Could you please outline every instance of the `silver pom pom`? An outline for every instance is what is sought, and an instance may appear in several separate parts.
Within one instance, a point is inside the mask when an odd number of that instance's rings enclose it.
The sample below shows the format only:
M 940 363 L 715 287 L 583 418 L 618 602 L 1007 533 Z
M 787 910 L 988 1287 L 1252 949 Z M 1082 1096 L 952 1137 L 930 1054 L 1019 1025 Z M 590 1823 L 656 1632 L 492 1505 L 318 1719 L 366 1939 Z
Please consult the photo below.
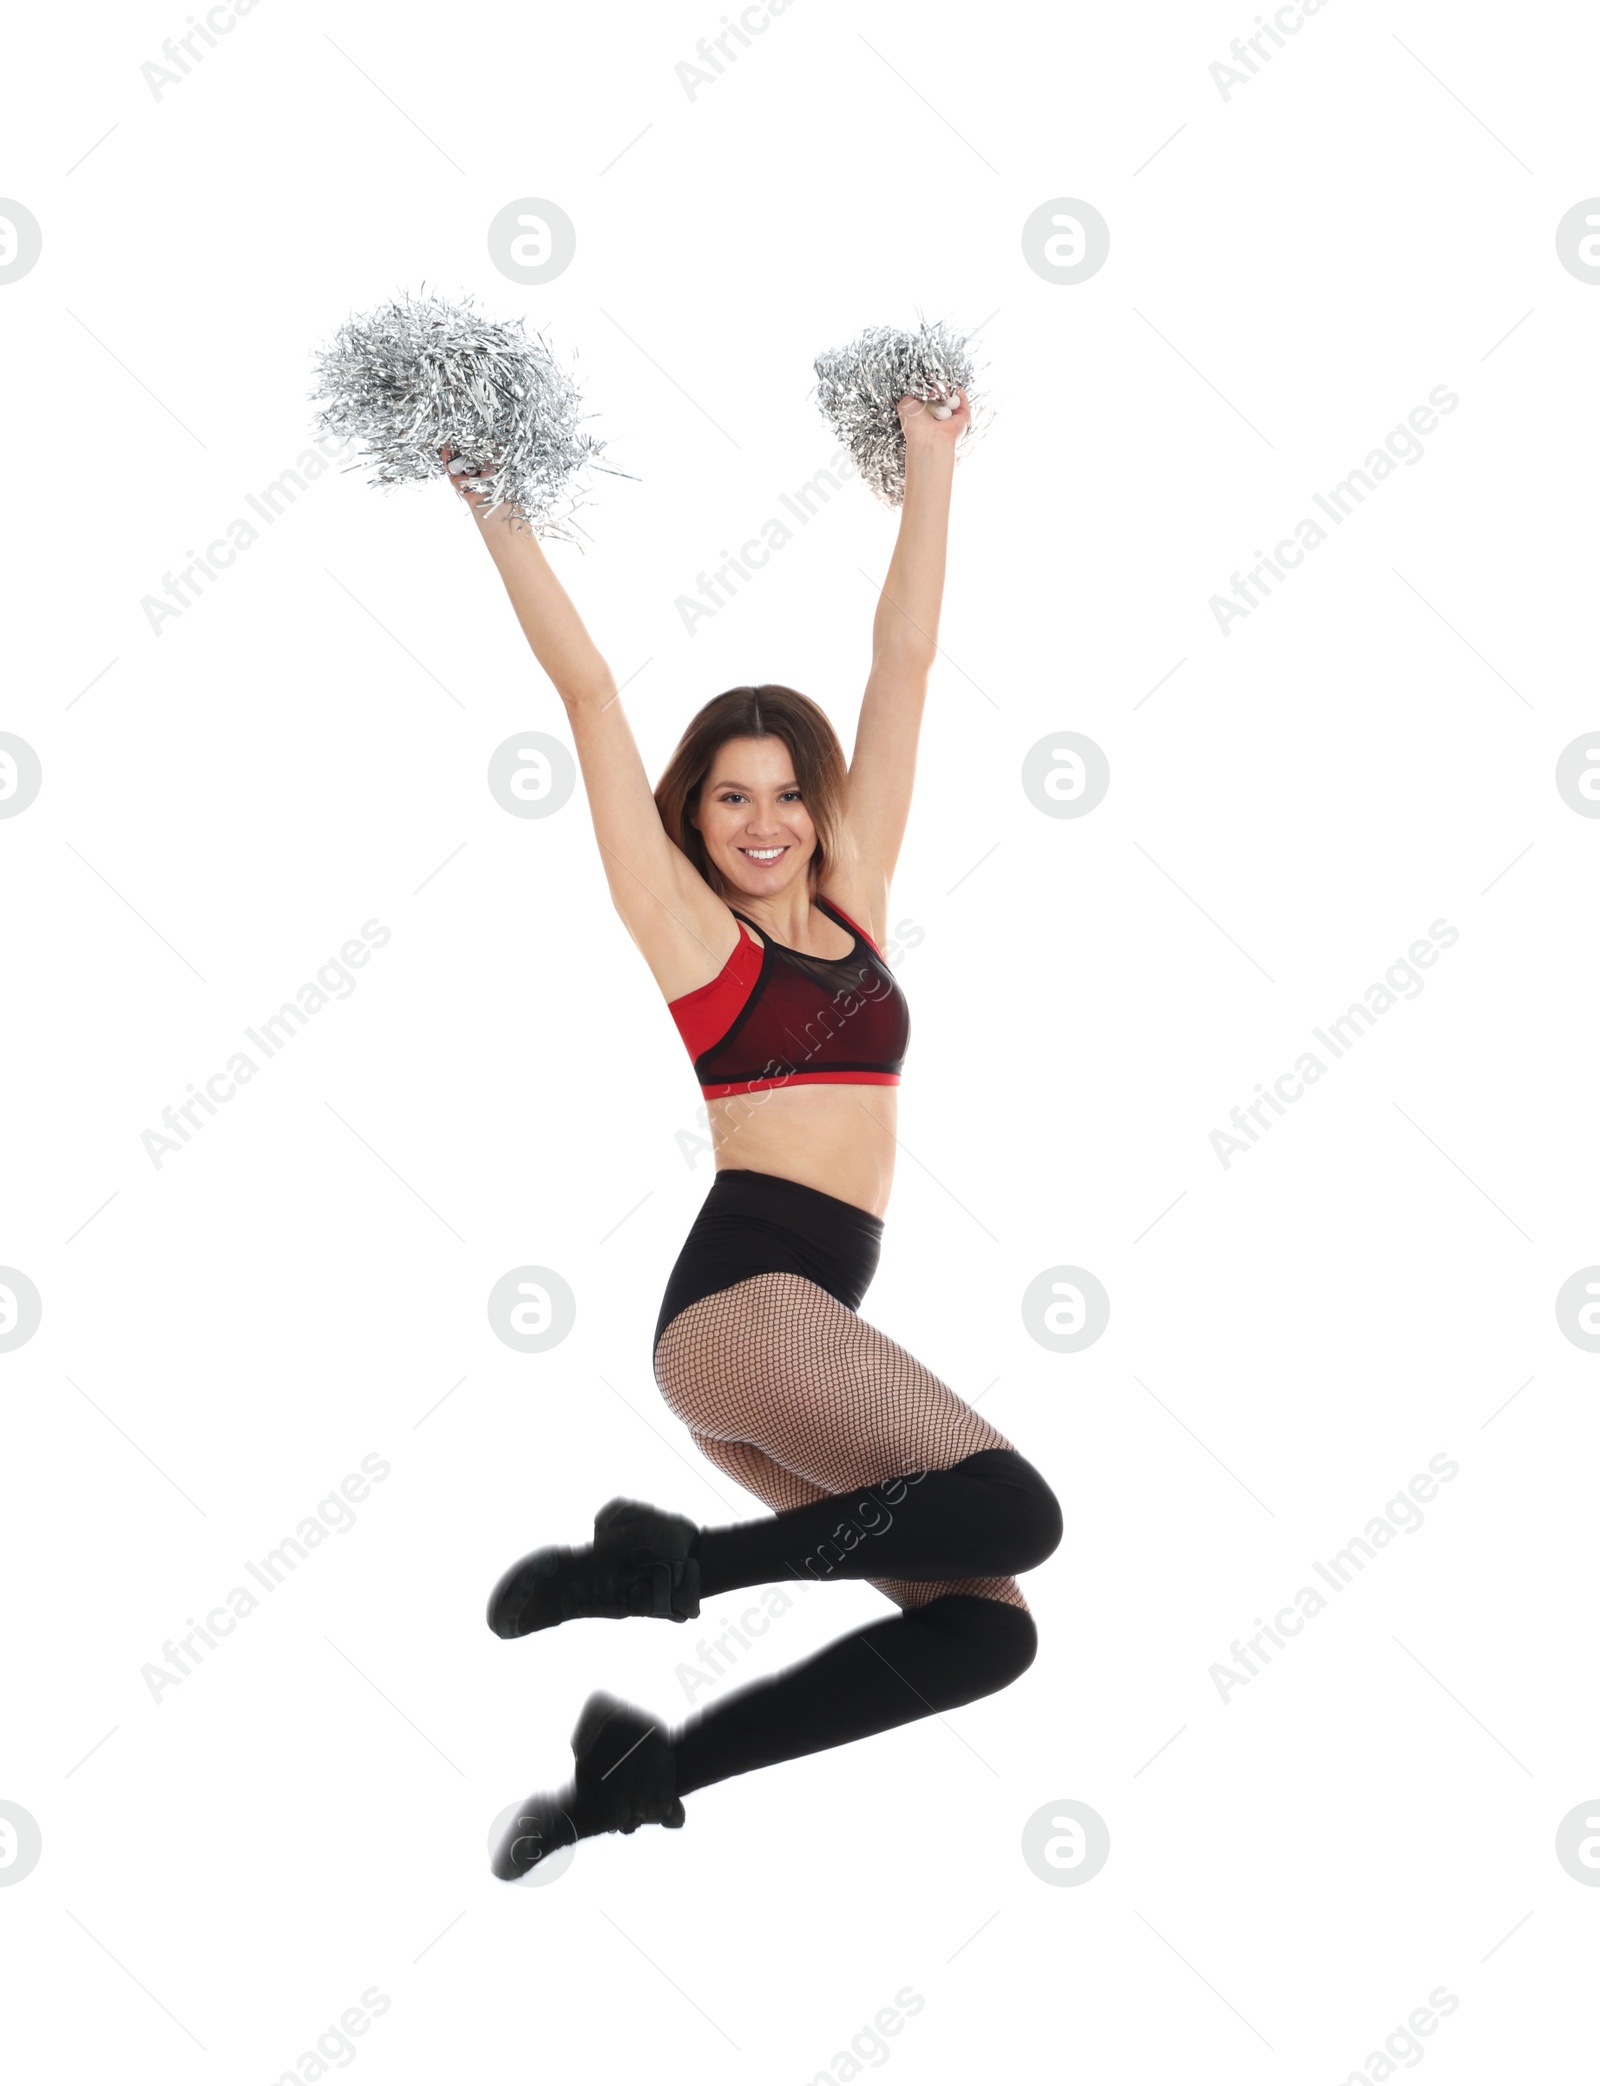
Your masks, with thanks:
M 565 521 L 584 498 L 575 477 L 587 466 L 628 477 L 598 459 L 606 444 L 582 430 L 581 394 L 574 378 L 559 367 L 541 336 L 526 337 L 521 320 L 499 322 L 475 312 L 470 294 L 454 302 L 425 294 L 415 299 L 404 295 L 344 324 L 315 358 L 318 382 L 310 397 L 323 403 L 315 425 L 326 434 L 358 441 L 363 461 L 378 466 L 368 484 L 388 486 L 444 475 L 443 447 L 469 468 L 460 481 L 495 504 L 504 503 L 537 534 L 576 541 Z
M 886 505 L 900 506 L 905 498 L 905 439 L 895 404 L 907 394 L 929 402 L 936 418 L 949 418 L 951 397 L 958 388 L 966 394 L 972 423 L 957 441 L 957 456 L 966 452 L 979 417 L 971 389 L 975 366 L 968 348 L 973 334 L 958 331 L 939 321 L 930 324 L 920 318 L 915 332 L 882 326 L 870 327 L 848 345 L 816 357 L 817 403 L 838 440 L 850 453 L 867 487 Z

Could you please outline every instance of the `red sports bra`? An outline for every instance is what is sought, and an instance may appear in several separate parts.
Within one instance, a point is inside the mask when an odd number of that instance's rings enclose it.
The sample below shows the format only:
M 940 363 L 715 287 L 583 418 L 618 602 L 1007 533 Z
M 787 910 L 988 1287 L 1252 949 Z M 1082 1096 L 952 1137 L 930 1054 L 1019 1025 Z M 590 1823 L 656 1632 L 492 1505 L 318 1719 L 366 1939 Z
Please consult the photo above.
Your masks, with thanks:
M 855 946 L 845 958 L 827 959 L 790 949 L 764 935 L 760 947 L 743 931 L 722 972 L 708 984 L 668 1003 L 707 1100 L 803 1083 L 898 1085 L 909 1034 L 909 1011 L 902 990 L 869 937 L 838 908 L 820 896 L 814 901 L 826 915 L 855 935 Z

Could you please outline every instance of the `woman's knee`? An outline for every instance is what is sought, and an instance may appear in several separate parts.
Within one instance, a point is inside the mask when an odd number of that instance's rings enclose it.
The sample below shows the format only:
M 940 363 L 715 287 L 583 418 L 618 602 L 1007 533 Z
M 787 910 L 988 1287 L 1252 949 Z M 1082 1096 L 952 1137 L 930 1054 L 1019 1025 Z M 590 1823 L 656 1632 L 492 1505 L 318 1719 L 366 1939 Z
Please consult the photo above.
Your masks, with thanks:
M 1001 1676 L 994 1684 L 1002 1688 L 1017 1679 L 1034 1663 L 1038 1648 L 1037 1630 L 1031 1611 L 1005 1602 L 989 1602 L 990 1606 L 1002 1612 L 989 1620 L 994 1668 Z
M 982 1475 L 998 1488 L 1004 1505 L 1005 1570 L 1014 1573 L 1033 1569 L 1056 1550 L 1064 1532 L 1063 1512 L 1056 1496 L 1040 1472 L 1014 1449 L 982 1451 L 960 1466 L 971 1475 Z
M 940 1598 L 920 1611 L 920 1619 L 957 1639 L 961 1646 L 961 1690 L 940 1707 L 950 1707 L 998 1691 L 1020 1677 L 1033 1664 L 1038 1648 L 1037 1630 L 1030 1610 L 1005 1600 L 954 1593 Z
M 1026 1506 L 1020 1518 L 1019 1541 L 1028 1554 L 1027 1562 L 1016 1568 L 1022 1570 L 1033 1569 L 1057 1550 L 1064 1532 L 1064 1519 L 1059 1500 L 1042 1475 L 1030 1464 L 1025 1464 L 1028 1479 L 1025 1488 Z

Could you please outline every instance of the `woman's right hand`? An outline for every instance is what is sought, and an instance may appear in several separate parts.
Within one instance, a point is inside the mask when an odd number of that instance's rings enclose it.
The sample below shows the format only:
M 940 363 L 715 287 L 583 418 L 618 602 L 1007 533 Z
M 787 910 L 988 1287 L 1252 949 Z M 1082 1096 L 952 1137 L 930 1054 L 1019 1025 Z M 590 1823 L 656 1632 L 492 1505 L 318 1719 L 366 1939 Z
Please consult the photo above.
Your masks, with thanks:
M 471 510 L 481 524 L 495 509 L 485 494 L 469 489 L 463 481 L 474 474 L 474 467 L 462 459 L 453 459 L 451 449 L 447 445 L 440 448 L 441 459 L 445 462 L 452 487 L 458 496 Z

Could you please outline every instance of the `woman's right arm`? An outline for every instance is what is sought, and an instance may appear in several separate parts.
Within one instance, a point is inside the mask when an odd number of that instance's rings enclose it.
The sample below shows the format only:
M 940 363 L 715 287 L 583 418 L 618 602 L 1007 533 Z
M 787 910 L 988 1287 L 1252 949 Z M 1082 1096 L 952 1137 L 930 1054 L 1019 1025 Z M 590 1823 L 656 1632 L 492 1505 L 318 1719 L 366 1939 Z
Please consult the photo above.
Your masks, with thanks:
M 611 672 L 531 530 L 515 523 L 504 505 L 486 514 L 481 496 L 463 492 L 534 654 L 557 690 L 569 717 L 613 904 L 669 1001 L 701 986 L 718 974 L 743 930 L 664 828 Z

